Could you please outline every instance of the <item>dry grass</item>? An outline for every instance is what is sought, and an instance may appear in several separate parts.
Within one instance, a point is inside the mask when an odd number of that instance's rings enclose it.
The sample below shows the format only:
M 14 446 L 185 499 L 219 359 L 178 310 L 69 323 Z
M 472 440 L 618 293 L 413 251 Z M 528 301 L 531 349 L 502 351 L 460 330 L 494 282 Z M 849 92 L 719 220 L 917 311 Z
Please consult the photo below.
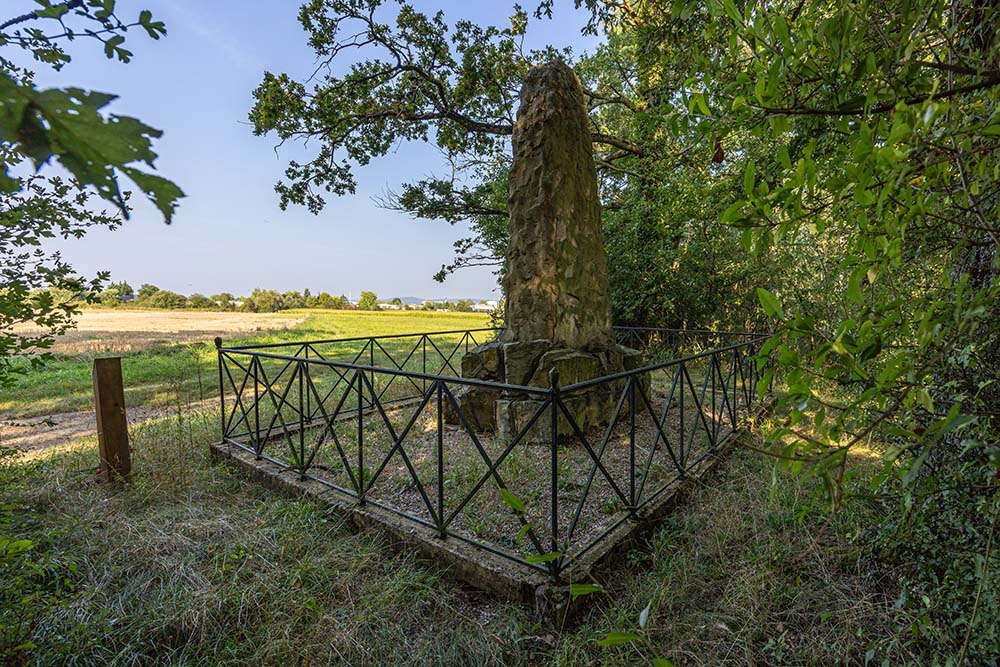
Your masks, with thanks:
M 313 503 L 277 497 L 226 468 L 208 462 L 204 443 L 216 436 L 216 415 L 207 412 L 144 425 L 133 433 L 135 481 L 111 488 L 90 481 L 96 454 L 92 440 L 68 450 L 14 462 L 0 472 L 16 471 L 19 483 L 0 486 L 0 503 L 22 507 L 16 528 L 38 543 L 38 552 L 76 563 L 77 573 L 68 573 L 77 592 L 67 605 L 38 614 L 33 632 L 32 665 L 385 665 L 646 665 L 655 656 L 672 659 L 677 665 L 862 664 L 869 646 L 876 646 L 875 663 L 898 664 L 908 657 L 892 629 L 893 578 L 847 539 L 875 508 L 851 497 L 834 520 L 814 509 L 812 492 L 780 474 L 772 495 L 770 461 L 739 448 L 680 510 L 600 577 L 609 590 L 578 627 L 564 629 L 536 626 L 525 609 L 501 603 L 452 583 L 446 572 L 394 552 L 382 537 L 353 532 Z M 651 619 L 641 642 L 606 648 L 595 644 L 606 632 L 637 629 L 639 612 L 651 601 Z

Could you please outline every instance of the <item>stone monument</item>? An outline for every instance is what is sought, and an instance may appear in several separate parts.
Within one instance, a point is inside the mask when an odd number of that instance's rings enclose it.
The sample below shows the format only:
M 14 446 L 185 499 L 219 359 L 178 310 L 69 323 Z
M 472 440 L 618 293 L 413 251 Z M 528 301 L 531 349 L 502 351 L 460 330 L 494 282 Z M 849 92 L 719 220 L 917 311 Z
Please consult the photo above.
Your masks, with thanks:
M 523 83 L 513 137 L 513 162 L 509 176 L 508 224 L 510 237 L 505 266 L 506 328 L 498 339 L 471 350 L 462 360 L 462 376 L 516 385 L 550 387 L 550 369 L 557 368 L 562 386 L 640 366 L 640 353 L 614 344 L 611 308 L 597 178 L 587 112 L 579 80 L 564 62 L 557 60 L 532 69 Z M 468 386 L 455 393 L 464 417 L 478 430 L 498 430 L 502 436 L 518 433 L 536 411 L 541 402 L 525 394 Z M 565 403 L 581 430 L 607 423 L 622 384 L 616 383 L 566 397 Z M 535 427 L 528 440 L 544 440 L 547 428 Z M 571 427 L 564 422 L 559 431 L 571 436 Z M 459 422 L 457 414 L 445 414 L 448 421 Z

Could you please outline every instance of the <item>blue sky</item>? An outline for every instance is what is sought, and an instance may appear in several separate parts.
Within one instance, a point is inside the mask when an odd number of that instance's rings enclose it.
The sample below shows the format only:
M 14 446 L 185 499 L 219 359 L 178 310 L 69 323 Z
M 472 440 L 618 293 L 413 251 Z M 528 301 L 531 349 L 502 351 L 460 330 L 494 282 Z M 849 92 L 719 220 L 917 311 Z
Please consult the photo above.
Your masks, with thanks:
M 104 268 L 136 287 L 144 281 L 185 294 L 230 292 L 243 295 L 255 287 L 358 295 L 360 290 L 374 290 L 383 298 L 398 296 L 495 298 L 498 294 L 495 278 L 489 268 L 467 269 L 439 285 L 430 276 L 452 257 L 452 243 L 466 234 L 464 226 L 420 220 L 379 208 L 372 199 L 401 184 L 446 169 L 436 149 L 422 144 L 403 144 L 393 153 L 357 171 L 359 185 L 357 195 L 331 199 L 319 217 L 295 206 L 282 213 L 273 186 L 290 158 L 304 155 L 299 146 L 284 146 L 275 154 L 276 137 L 254 137 L 246 120 L 254 90 L 266 69 L 302 79 L 312 73 L 315 61 L 296 18 L 299 2 L 270 2 L 174 0 L 118 1 L 120 15 L 130 17 L 147 8 L 167 25 L 168 37 L 154 42 L 136 30 L 124 45 L 135 54 L 130 64 L 105 59 L 100 44 L 81 39 L 69 46 L 74 61 L 57 74 L 37 68 L 39 86 L 79 86 L 120 95 L 110 108 L 113 113 L 135 116 L 165 133 L 156 144 L 158 172 L 179 184 L 187 194 L 169 228 L 151 205 L 134 197 L 134 217 L 117 231 L 98 230 L 81 239 L 53 245 L 85 276 Z M 592 49 L 596 41 L 578 34 L 584 20 L 566 2 L 554 21 L 534 22 L 528 45 L 572 46 L 575 52 Z M 482 23 L 506 24 L 512 6 L 485 2 L 414 2 L 421 11 L 443 10 L 450 24 L 463 17 Z M 32 9 L 30 2 L 18 0 L 10 16 Z

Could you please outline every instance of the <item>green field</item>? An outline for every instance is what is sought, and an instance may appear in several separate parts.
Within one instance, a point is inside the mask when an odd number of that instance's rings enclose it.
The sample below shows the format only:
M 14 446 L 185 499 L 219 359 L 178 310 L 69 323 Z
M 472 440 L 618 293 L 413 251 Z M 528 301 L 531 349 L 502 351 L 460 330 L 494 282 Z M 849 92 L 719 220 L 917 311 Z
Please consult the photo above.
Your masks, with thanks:
M 123 372 L 127 405 L 168 408 L 181 407 L 218 396 L 217 365 L 213 337 L 200 330 L 189 340 L 145 347 L 123 353 Z M 471 329 L 489 326 L 489 318 L 483 314 L 412 311 L 404 312 L 317 311 L 283 311 L 282 316 L 297 316 L 305 319 L 290 328 L 255 332 L 223 340 L 226 345 L 281 342 Z M 87 409 L 92 403 L 91 361 L 96 356 L 113 356 L 99 351 L 82 353 L 62 352 L 57 348 L 56 358 L 41 371 L 20 376 L 14 385 L 0 393 L 0 419 L 16 419 Z M 88 331 L 77 334 L 85 336 L 90 348 L 100 348 L 103 333 L 108 340 L 121 341 L 121 332 Z M 142 319 L 142 311 L 127 311 L 121 316 Z M 210 315 L 224 318 L 224 313 Z

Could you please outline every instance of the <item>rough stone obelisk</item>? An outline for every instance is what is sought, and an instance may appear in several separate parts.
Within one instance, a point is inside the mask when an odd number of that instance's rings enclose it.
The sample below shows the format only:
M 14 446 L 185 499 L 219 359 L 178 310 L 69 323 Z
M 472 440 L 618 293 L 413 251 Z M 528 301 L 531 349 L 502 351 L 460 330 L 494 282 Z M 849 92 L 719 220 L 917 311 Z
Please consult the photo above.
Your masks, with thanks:
M 523 83 L 513 138 L 513 162 L 509 176 L 508 224 L 510 237 L 505 264 L 504 287 L 506 303 L 505 330 L 497 340 L 470 351 L 462 361 L 462 376 L 499 381 L 514 385 L 548 387 L 550 369 L 558 368 L 562 386 L 631 368 L 638 364 L 638 353 L 615 345 L 613 338 L 606 252 L 603 241 L 599 193 L 587 112 L 580 82 L 570 68 L 558 59 L 531 70 Z M 523 394 L 474 388 L 462 390 L 459 400 L 463 414 L 481 429 L 497 428 L 503 433 L 516 433 L 537 408 L 538 402 Z M 611 386 L 567 398 L 567 404 L 582 429 L 607 420 L 613 403 Z
M 524 82 L 520 96 L 521 103 L 512 137 L 514 159 L 509 176 L 509 243 L 505 268 L 506 324 L 505 339 L 512 341 L 548 340 L 555 346 L 574 349 L 607 348 L 612 344 L 611 307 L 596 168 L 594 163 L 589 123 L 581 87 L 573 71 L 560 60 L 531 70 Z

